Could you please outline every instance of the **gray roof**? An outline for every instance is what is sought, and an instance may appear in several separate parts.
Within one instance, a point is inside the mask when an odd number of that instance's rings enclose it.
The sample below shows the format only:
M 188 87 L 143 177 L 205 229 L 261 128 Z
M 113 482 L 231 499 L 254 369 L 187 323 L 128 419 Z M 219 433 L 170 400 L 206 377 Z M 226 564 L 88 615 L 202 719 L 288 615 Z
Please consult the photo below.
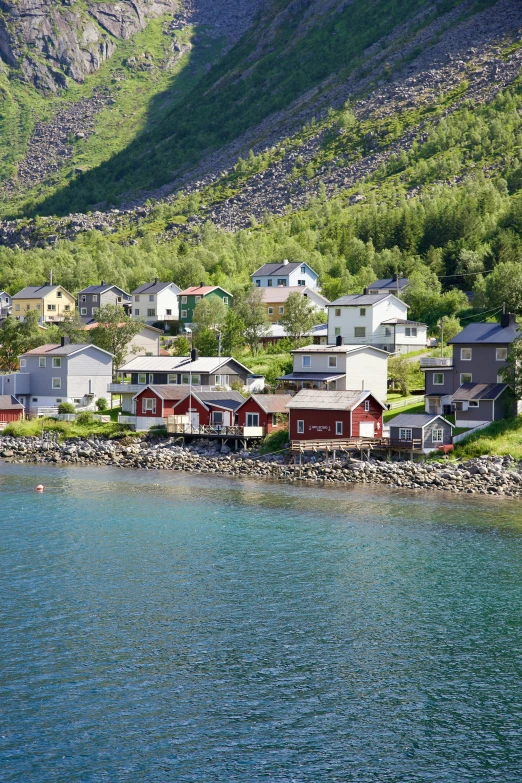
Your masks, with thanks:
M 513 323 L 505 327 L 498 323 L 471 323 L 464 328 L 460 333 L 448 341 L 448 344 L 510 344 L 515 340 L 519 333 L 517 324 Z
M 286 394 L 252 394 L 249 398 L 245 399 L 242 404 L 244 404 L 251 400 L 257 403 L 265 413 L 282 413 L 286 412 L 286 404 L 292 399 L 292 395 Z
M 397 280 L 392 279 L 394 278 L 379 279 L 366 287 L 367 290 L 374 289 L 390 289 L 391 294 L 398 289 L 401 290 L 405 288 L 408 284 L 409 280 L 406 276 L 405 278 L 400 278 Z
M 335 391 L 308 389 L 303 389 L 294 396 L 286 406 L 289 409 L 300 409 L 341 410 L 346 411 L 354 408 L 370 396 L 374 396 L 370 391 L 352 390 Z M 383 408 L 385 407 L 381 402 L 380 404 Z
M 424 428 L 432 422 L 438 419 L 452 427 L 454 426 L 441 415 L 425 413 L 402 413 L 392 419 L 388 422 L 390 427 Z
M 301 266 L 305 263 L 299 263 L 290 262 L 286 264 L 280 263 L 265 264 L 253 273 L 253 276 L 258 275 L 265 276 L 287 275 Z
M 21 356 L 64 356 L 71 355 L 89 348 L 99 351 L 110 356 L 113 356 L 108 352 L 91 343 L 83 344 L 77 344 L 71 343 L 66 345 L 54 344 L 45 344 L 26 352 Z
M 427 326 L 422 322 L 412 321 L 412 320 L 396 318 L 392 318 L 381 322 L 381 323 L 395 325 L 393 324 L 402 325 Z
M 306 372 L 294 372 L 278 377 L 277 380 L 291 380 L 328 381 L 345 377 L 345 374 L 334 373 Z
M 507 384 L 499 383 L 482 384 L 464 383 L 456 390 L 452 396 L 452 400 L 456 401 L 477 400 L 495 400 L 508 388 Z
M 42 286 L 27 286 L 15 294 L 12 298 L 14 299 L 18 298 L 22 299 L 41 298 L 56 290 L 62 286 L 46 284 Z
M 103 283 L 99 285 L 92 285 L 85 288 L 79 291 L 79 295 L 84 294 L 90 293 L 101 294 L 113 288 L 120 292 L 125 296 L 131 296 L 118 286 L 114 284 Z
M 342 296 L 328 305 L 328 307 L 337 306 L 370 306 L 374 305 L 390 296 L 391 292 L 390 293 L 376 294 L 358 294 Z
M 155 281 L 150 283 L 145 283 L 137 287 L 132 293 L 133 295 L 138 294 L 151 294 L 158 293 L 162 291 L 174 283 L 170 282 L 163 282 Z
M 13 410 L 18 409 L 22 409 L 25 407 L 12 395 L 0 395 L 0 410 L 7 410 L 11 409 Z

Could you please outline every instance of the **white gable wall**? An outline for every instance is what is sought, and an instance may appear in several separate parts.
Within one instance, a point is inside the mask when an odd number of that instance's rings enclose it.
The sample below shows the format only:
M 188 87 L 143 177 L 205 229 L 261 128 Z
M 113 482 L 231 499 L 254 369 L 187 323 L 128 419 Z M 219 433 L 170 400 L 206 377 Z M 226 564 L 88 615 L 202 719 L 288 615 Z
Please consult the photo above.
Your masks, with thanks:
M 406 319 L 408 309 L 406 304 L 394 297 L 390 297 L 373 305 L 342 306 L 338 308 L 328 307 L 328 343 L 336 344 L 336 329 L 338 329 L 344 344 L 365 344 L 374 345 L 378 347 L 393 342 L 393 336 L 386 336 L 382 322 L 393 318 Z M 362 326 L 365 330 L 365 336 L 356 335 L 355 330 L 355 329 Z M 336 310 L 340 310 L 340 315 L 336 316 Z

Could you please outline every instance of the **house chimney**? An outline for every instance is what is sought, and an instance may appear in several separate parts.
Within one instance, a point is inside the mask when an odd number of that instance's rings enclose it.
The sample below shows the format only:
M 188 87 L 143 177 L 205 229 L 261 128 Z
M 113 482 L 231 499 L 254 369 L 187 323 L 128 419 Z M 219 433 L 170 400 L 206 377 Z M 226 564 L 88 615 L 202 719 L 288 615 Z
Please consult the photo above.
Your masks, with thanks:
M 338 347 L 342 346 L 343 342 L 343 339 L 341 335 L 337 335 L 336 340 L 336 346 Z
M 398 272 L 397 274 L 396 272 L 393 276 L 393 282 L 398 282 L 399 278 Z
M 103 286 L 106 284 L 104 280 L 101 280 L 101 281 L 100 285 Z
M 69 336 L 65 335 L 62 335 L 61 338 L 60 343 L 61 347 L 63 347 L 70 344 L 70 340 Z
M 197 361 L 198 357 L 198 350 L 194 348 L 194 349 L 191 350 L 190 357 L 191 362 L 193 362 Z
M 159 278 L 157 277 L 155 277 L 154 282 L 154 284 L 158 284 L 159 280 Z
M 516 325 L 516 315 L 509 313 L 502 313 L 500 321 L 502 328 L 508 328 L 509 326 Z
M 204 285 L 205 284 L 201 281 L 199 284 L 199 286 L 201 289 Z
M 288 265 L 289 262 L 288 259 L 284 259 L 283 261 L 283 265 L 285 266 Z

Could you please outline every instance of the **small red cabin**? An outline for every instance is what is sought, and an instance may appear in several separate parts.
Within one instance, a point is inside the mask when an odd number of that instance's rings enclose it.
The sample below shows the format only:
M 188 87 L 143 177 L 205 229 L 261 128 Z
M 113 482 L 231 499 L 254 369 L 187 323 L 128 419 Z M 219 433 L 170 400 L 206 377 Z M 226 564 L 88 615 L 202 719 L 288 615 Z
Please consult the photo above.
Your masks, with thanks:
M 234 424 L 236 410 L 243 401 L 243 397 L 239 392 L 231 391 L 227 392 L 217 391 L 195 392 L 185 385 L 151 385 L 146 387 L 134 396 L 136 416 L 141 419 L 143 417 L 151 419 L 150 426 L 158 423 L 154 419 L 164 419 L 172 415 L 184 415 L 189 417 L 193 426 L 202 426 L 215 425 L 230 426 Z M 140 429 L 146 426 L 144 422 L 140 420 Z
M 286 404 L 289 411 L 289 430 L 290 440 L 344 440 L 355 437 L 374 438 L 382 437 L 384 405 L 369 391 L 334 391 L 303 389 Z
M 263 427 L 266 434 L 279 430 L 286 430 L 288 426 L 288 411 L 286 407 L 287 403 L 292 399 L 292 396 L 287 394 L 253 394 L 241 404 L 237 410 L 237 424 L 241 427 Z
M 23 418 L 24 414 L 24 407 L 13 395 L 0 395 L 0 426 Z

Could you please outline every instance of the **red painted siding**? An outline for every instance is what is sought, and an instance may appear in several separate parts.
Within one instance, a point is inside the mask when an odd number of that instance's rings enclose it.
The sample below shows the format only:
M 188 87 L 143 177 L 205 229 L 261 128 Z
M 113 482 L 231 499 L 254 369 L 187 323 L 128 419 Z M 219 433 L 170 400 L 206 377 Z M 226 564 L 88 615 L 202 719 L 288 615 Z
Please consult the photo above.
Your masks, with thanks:
M 206 425 L 210 424 L 210 411 L 205 408 L 198 399 L 193 396 L 189 399 L 188 397 L 178 402 L 174 407 L 174 415 L 188 415 L 189 411 L 189 407 L 193 412 L 197 411 L 199 414 L 199 425 Z
M 287 420 L 281 420 L 281 417 L 278 413 L 278 423 L 274 426 L 272 423 L 272 413 L 268 414 L 262 409 L 257 401 L 251 398 L 244 402 L 238 412 L 238 426 L 246 427 L 246 417 L 247 413 L 259 413 L 259 426 L 265 427 L 265 432 L 268 434 L 274 431 L 287 429 Z
M 373 397 L 368 397 L 370 411 L 365 411 L 364 401 L 352 411 L 352 436 L 357 438 L 360 434 L 360 422 L 373 422 L 374 426 L 374 437 L 381 437 L 383 424 L 383 410 Z
M 136 415 L 155 418 L 159 418 L 165 415 L 162 411 L 162 399 L 150 389 L 146 389 L 141 392 L 138 395 L 135 399 L 136 411 Z M 142 402 L 145 399 L 156 399 L 156 411 L 143 411 Z
M 374 437 L 382 437 L 383 412 L 382 408 L 373 397 L 368 397 L 370 411 L 365 411 L 364 401 L 352 411 L 337 411 L 318 409 L 291 409 L 290 414 L 290 440 L 339 440 L 360 436 L 360 422 L 374 422 Z M 304 421 L 304 433 L 298 433 L 297 428 L 298 419 Z M 336 422 L 343 422 L 342 434 L 336 434 Z
M 11 422 L 19 420 L 23 417 L 23 409 L 17 410 L 8 409 L 6 410 L 0 410 L 0 422 Z

